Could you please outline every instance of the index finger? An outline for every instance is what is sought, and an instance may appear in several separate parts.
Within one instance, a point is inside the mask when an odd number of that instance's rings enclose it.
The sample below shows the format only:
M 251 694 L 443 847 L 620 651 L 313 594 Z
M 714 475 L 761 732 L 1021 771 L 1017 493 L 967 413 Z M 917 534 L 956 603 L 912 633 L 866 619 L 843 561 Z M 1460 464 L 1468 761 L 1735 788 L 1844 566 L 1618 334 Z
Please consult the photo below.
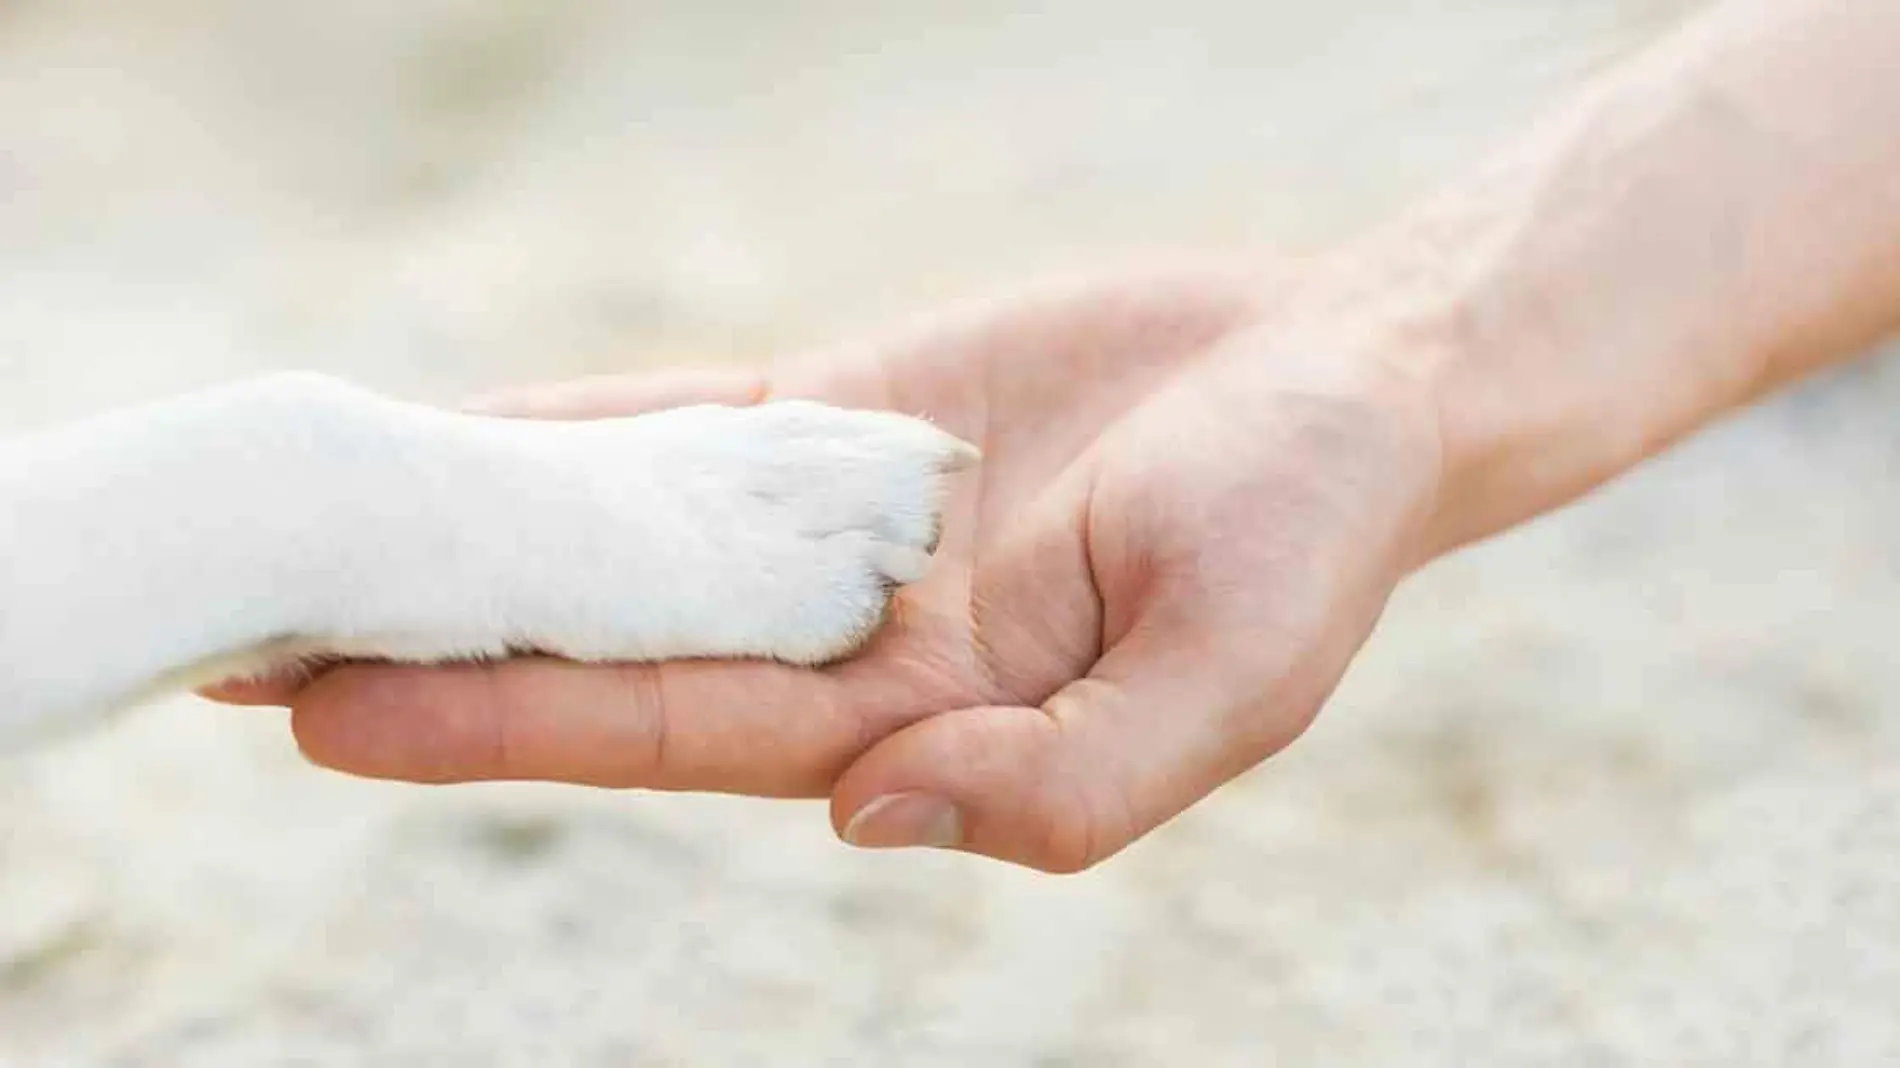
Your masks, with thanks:
M 754 405 L 764 400 L 769 388 L 766 376 L 756 369 L 736 368 L 680 369 L 644 373 L 603 375 L 503 390 L 472 398 L 461 407 L 473 413 L 522 418 L 579 420 L 622 417 L 696 404 Z
M 659 664 L 587 665 L 548 659 L 435 667 L 350 664 L 325 674 L 293 697 L 292 724 L 299 748 L 316 764 L 367 777 L 433 783 L 503 780 L 545 780 L 597 786 L 710 791 L 786 797 L 823 797 L 842 768 L 877 735 L 845 697 L 837 674 L 764 662 L 681 661 Z

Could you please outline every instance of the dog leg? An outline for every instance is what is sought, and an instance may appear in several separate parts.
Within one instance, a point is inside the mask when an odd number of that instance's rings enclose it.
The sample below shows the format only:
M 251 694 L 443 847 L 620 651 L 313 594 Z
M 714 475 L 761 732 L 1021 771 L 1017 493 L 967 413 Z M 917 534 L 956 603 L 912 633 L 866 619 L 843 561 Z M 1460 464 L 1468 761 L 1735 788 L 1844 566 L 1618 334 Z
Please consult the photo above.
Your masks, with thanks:
M 750 408 L 695 407 L 618 420 L 559 422 L 493 419 L 406 404 L 315 375 L 282 375 L 162 402 L 0 444 L 0 738 L 74 726 L 154 694 L 325 654 L 429 663 L 533 650 L 585 661 L 646 661 L 694 657 L 763 658 L 813 665 L 849 656 L 880 624 L 893 588 L 921 578 L 934 548 L 946 475 L 975 460 L 971 447 L 917 419 L 789 401 Z

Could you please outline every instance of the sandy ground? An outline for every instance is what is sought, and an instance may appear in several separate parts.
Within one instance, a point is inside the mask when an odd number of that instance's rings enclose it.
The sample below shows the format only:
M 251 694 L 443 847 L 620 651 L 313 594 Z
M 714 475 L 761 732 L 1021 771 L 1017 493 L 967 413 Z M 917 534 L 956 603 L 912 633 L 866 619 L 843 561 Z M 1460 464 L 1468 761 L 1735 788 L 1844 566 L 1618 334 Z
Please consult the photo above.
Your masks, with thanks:
M 1900 619 L 1900 364 L 1873 361 L 1724 426 L 1582 506 L 1433 568 L 1407 587 L 1329 712 L 1304 742 L 1095 874 L 1056 881 L 956 856 L 859 856 L 832 842 L 819 806 L 518 787 L 428 790 L 355 782 L 300 765 L 278 714 L 173 702 L 65 749 L 0 765 L 0 1063 L 26 1065 L 992 1065 L 1533 1064 L 1806 1065 L 1900 1063 L 1900 663 L 1885 638 Z M 1597 65 L 1652 37 L 1695 4 L 1662 0 L 1361 0 L 1355 3 L 1081 0 L 1025 5 L 441 0 L 234 4 L 200 0 L 43 0 L 0 7 L 0 426 L 13 428 L 266 367 L 316 366 L 428 398 L 502 381 L 689 359 L 737 359 L 842 335 L 950 295 L 1146 247 L 1308 247 L 1350 231 L 1440 177 Z

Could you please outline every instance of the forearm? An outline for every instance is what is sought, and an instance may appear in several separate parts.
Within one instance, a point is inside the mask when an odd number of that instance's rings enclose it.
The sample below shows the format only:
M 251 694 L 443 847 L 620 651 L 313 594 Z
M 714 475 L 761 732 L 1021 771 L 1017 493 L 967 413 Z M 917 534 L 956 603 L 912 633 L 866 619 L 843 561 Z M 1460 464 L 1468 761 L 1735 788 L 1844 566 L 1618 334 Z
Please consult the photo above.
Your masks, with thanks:
M 1481 173 L 1346 255 L 1342 291 L 1406 337 L 1409 365 L 1432 388 L 1444 443 L 1444 497 L 1429 549 L 1445 551 L 1570 500 L 1731 408 L 1808 371 L 1851 357 L 1900 325 L 1900 66 L 1900 6 L 1832 0 L 1772 0 L 1725 5 L 1600 83 Z

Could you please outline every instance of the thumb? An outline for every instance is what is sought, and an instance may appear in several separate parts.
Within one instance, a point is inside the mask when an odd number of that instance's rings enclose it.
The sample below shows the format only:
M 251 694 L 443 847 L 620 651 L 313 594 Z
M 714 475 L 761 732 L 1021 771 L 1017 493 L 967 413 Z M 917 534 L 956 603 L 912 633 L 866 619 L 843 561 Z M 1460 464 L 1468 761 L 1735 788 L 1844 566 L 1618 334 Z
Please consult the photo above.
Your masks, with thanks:
M 1050 872 L 1080 872 L 1108 858 L 1243 771 L 1288 745 L 1309 723 L 1338 674 L 1306 683 L 1290 672 L 1262 679 L 1258 644 L 1250 660 L 1233 658 L 1241 643 L 1224 641 L 1225 652 L 1136 631 L 1098 664 L 1089 677 L 1068 684 L 1040 707 L 978 707 L 949 712 L 919 722 L 883 740 L 849 767 L 834 789 L 831 814 L 842 838 L 864 848 L 927 846 L 964 850 Z

